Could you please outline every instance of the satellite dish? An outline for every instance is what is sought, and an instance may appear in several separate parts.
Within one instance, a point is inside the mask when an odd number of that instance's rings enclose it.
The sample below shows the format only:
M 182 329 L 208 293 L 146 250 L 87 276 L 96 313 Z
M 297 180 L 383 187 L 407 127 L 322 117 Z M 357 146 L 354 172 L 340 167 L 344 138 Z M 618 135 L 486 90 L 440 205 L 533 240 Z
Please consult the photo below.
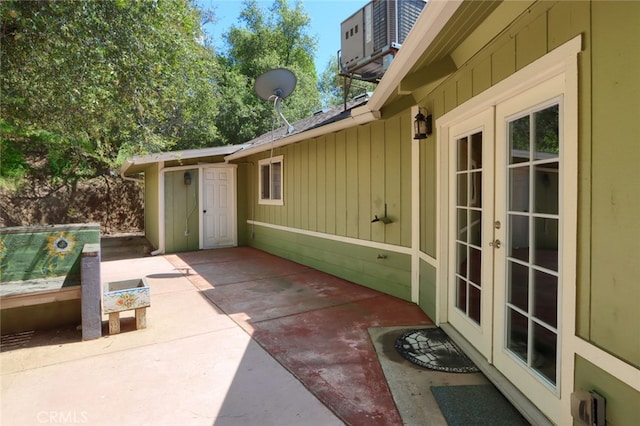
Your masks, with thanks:
M 284 99 L 292 93 L 296 85 L 297 81 L 296 77 L 290 70 L 283 68 L 276 69 L 270 70 L 257 77 L 253 88 L 258 96 L 265 100 L 270 100 L 271 96 L 276 96 L 281 99 Z
M 295 129 L 285 118 L 282 113 L 280 106 L 281 101 L 290 95 L 296 87 L 297 79 L 290 70 L 283 68 L 277 68 L 264 73 L 257 78 L 254 85 L 254 90 L 259 97 L 265 100 L 274 100 L 274 105 L 276 110 L 282 119 L 288 126 L 287 134 L 292 133 Z

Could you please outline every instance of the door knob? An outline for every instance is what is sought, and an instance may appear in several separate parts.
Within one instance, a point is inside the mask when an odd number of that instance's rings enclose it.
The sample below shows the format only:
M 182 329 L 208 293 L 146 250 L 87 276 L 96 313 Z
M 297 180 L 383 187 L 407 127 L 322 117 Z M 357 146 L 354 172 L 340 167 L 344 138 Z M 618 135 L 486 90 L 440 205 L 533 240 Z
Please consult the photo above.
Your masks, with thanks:
M 207 211 L 208 210 L 203 210 L 203 213 L 206 213 Z
M 496 239 L 496 240 L 489 243 L 489 245 L 490 247 L 499 248 L 501 247 L 501 241 L 498 239 Z

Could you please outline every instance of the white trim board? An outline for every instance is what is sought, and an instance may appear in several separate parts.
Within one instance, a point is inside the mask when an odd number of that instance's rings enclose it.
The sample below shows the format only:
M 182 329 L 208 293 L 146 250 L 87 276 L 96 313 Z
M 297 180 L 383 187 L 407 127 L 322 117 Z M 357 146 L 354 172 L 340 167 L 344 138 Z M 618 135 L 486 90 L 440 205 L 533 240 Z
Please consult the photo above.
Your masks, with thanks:
M 412 255 L 412 248 L 399 246 L 383 243 L 341 236 L 289 227 L 251 220 L 247 220 L 247 224 L 288 232 L 319 238 L 350 244 L 377 249 L 394 252 L 407 255 Z
M 420 223 L 421 219 L 420 212 L 420 146 L 418 141 L 411 139 L 411 148 L 411 227 L 412 231 L 411 240 L 412 253 L 411 260 L 411 301 L 419 305 L 420 289 L 420 266 L 419 262 L 420 258 Z M 415 117 L 419 111 L 418 105 L 411 108 L 411 117 Z M 412 123 L 413 120 L 410 120 L 408 132 L 409 136 L 413 134 Z
M 435 268 L 438 268 L 438 263 L 437 259 L 434 258 L 423 252 L 419 252 L 419 258 L 426 263 Z
M 614 377 L 627 385 L 640 392 L 640 369 L 637 368 L 619 359 L 587 341 L 577 336 L 574 339 L 575 349 L 575 353 L 581 357 Z M 607 365 L 606 369 L 602 366 Z

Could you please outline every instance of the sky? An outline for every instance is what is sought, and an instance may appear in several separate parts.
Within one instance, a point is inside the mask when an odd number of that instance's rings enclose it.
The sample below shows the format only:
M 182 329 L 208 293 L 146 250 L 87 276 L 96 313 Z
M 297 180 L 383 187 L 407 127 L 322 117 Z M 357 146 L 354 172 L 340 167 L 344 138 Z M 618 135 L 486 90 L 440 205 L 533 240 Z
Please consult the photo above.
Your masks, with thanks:
M 307 34 L 317 38 L 317 46 L 315 58 L 316 69 L 318 76 L 324 71 L 330 59 L 336 56 L 337 52 L 340 48 L 340 24 L 354 13 L 367 4 L 371 0 L 301 0 L 302 6 L 311 19 L 310 27 Z M 236 25 L 242 6 L 242 0 L 197 0 L 204 9 L 211 9 L 215 11 L 217 23 L 213 25 L 208 25 L 204 28 L 214 39 L 214 44 L 218 51 L 225 51 L 224 41 L 222 36 L 232 25 Z M 258 0 L 259 7 L 266 10 L 273 4 L 273 0 Z M 294 7 L 294 0 L 288 0 L 290 7 Z

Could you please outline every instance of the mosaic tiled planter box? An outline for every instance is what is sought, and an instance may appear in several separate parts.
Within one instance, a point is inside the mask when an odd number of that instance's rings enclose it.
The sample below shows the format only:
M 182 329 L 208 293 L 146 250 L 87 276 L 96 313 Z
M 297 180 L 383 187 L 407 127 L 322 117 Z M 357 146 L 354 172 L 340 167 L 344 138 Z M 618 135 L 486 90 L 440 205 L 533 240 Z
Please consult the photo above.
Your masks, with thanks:
M 130 310 L 135 310 L 136 325 L 136 329 L 146 328 L 146 308 L 150 306 L 150 290 L 145 278 L 120 281 L 110 282 L 104 283 L 103 296 L 103 312 L 109 315 L 109 334 L 116 334 L 120 332 L 120 323 L 119 312 Z

